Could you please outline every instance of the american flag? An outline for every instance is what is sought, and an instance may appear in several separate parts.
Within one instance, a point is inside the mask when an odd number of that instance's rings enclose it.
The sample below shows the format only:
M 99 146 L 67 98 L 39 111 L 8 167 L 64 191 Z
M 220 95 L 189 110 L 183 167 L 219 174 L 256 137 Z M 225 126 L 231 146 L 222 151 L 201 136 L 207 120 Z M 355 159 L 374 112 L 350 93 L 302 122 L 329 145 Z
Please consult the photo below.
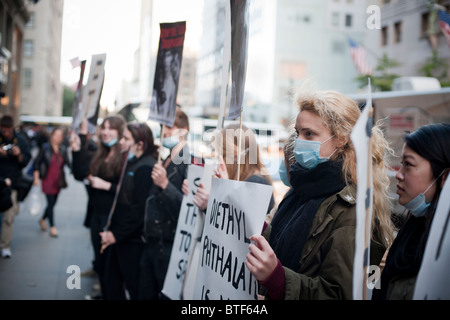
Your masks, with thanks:
M 448 45 L 450 46 L 450 15 L 447 13 L 441 10 L 438 13 L 440 27 L 445 36 L 447 40 Z
M 348 40 L 350 47 L 351 56 L 356 68 L 361 75 L 370 75 L 372 74 L 372 70 L 366 59 L 367 55 L 367 54 L 366 50 L 351 39 L 349 38 Z
M 72 68 L 80 67 L 81 65 L 81 60 L 80 62 L 79 57 L 75 57 L 75 58 L 70 59 L 70 62 L 72 66 Z

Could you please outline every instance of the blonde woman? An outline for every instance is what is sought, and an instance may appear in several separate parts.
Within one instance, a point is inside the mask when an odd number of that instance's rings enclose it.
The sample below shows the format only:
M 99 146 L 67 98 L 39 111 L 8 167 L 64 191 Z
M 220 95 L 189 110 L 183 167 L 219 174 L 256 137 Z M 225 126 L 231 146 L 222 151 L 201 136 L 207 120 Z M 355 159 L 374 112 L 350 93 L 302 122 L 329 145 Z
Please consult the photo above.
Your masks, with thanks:
M 219 164 L 215 172 L 216 177 L 226 179 L 244 181 L 272 185 L 272 181 L 265 165 L 262 160 L 260 148 L 257 143 L 255 135 L 252 130 L 243 125 L 241 132 L 239 123 L 231 123 L 221 131 L 222 144 L 222 153 L 219 157 Z M 201 183 L 194 198 L 194 204 L 201 210 L 205 211 L 208 203 L 209 194 Z M 274 199 L 272 195 L 267 213 L 269 213 L 274 206 Z M 188 189 L 187 180 L 183 182 L 183 193 L 188 194 Z M 241 137 L 241 142 L 239 145 L 239 137 Z M 239 175 L 238 172 L 238 165 L 239 167 Z
M 344 95 L 334 91 L 301 92 L 296 99 L 300 111 L 296 119 L 295 126 L 297 134 L 294 145 L 295 162 L 290 168 L 289 174 L 291 189 L 280 204 L 271 225 L 263 232 L 267 239 L 261 235 L 252 236 L 246 263 L 248 268 L 263 287 L 265 296 L 271 299 L 352 299 L 352 282 L 356 221 L 356 156 L 350 137 L 351 132 L 360 114 L 360 110 L 354 101 Z M 374 187 L 374 229 L 371 250 L 371 264 L 379 264 L 386 249 L 391 242 L 393 237 L 388 196 L 389 181 L 387 175 L 385 158 L 390 149 L 380 130 L 375 126 L 372 131 L 373 135 L 372 139 Z

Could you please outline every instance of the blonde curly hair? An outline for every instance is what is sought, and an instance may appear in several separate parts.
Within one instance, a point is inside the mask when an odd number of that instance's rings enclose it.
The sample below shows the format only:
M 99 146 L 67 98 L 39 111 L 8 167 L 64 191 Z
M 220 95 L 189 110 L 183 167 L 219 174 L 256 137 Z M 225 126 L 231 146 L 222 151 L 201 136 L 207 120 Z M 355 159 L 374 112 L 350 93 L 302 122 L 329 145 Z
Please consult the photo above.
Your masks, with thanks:
M 336 91 L 321 91 L 303 90 L 298 92 L 295 97 L 295 101 L 299 108 L 299 111 L 309 111 L 321 117 L 327 127 L 330 131 L 342 145 L 332 157 L 331 159 L 341 158 L 343 160 L 342 175 L 348 185 L 357 185 L 356 154 L 350 136 L 353 128 L 361 113 L 359 108 L 355 101 L 344 95 Z M 372 159 L 373 189 L 373 201 L 372 230 L 376 228 L 383 243 L 388 248 L 392 242 L 394 237 L 393 226 L 391 219 L 392 206 L 389 195 L 389 188 L 390 182 L 387 174 L 388 164 L 388 156 L 394 153 L 384 135 L 378 123 L 372 127 L 371 147 Z M 374 235 L 372 231 L 372 240 Z

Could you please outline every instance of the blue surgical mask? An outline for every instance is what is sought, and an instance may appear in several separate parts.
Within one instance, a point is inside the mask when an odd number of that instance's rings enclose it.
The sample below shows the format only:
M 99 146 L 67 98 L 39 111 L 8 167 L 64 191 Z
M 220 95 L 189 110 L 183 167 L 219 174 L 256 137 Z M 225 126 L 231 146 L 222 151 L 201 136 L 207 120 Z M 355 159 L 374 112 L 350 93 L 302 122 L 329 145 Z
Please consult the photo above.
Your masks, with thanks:
M 423 217 L 431 203 L 426 203 L 425 198 L 425 193 L 430 189 L 443 173 L 445 171 L 442 171 L 440 175 L 435 179 L 425 191 L 417 196 L 406 204 L 403 206 L 407 209 L 416 217 Z
M 165 147 L 171 150 L 179 143 L 179 137 L 177 136 L 172 136 L 164 138 L 162 143 L 164 147 Z
M 105 142 L 102 138 L 102 144 L 108 147 L 111 147 L 115 145 L 118 141 L 118 139 L 117 138 L 113 138 L 111 141 L 107 142 Z
M 133 159 L 136 156 L 134 152 L 130 151 L 129 151 L 127 156 L 127 160 L 129 161 Z
M 331 137 L 322 142 L 317 141 L 313 141 L 303 140 L 296 138 L 294 146 L 294 155 L 297 162 L 304 168 L 310 170 L 314 168 L 319 164 L 328 161 L 331 156 L 335 153 L 337 149 L 329 156 L 324 158 L 320 158 L 319 153 L 320 155 L 320 150 L 321 144 L 325 143 L 335 136 L 331 136 Z
M 285 162 L 283 159 L 280 163 L 279 170 L 279 175 L 281 180 L 285 185 L 289 187 L 291 186 L 290 183 L 286 167 Z

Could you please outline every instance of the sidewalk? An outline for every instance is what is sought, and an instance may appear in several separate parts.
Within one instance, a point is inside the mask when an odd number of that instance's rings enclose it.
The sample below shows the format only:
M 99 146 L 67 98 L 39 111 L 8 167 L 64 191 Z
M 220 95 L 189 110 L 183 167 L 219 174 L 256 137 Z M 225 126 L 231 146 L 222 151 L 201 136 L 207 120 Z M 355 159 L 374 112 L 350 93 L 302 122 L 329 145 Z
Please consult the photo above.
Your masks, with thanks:
M 78 269 L 82 272 L 91 268 L 93 256 L 89 230 L 83 224 L 85 216 L 87 200 L 87 194 L 84 186 L 81 182 L 77 181 L 66 171 L 68 188 L 62 190 L 55 207 L 55 225 L 60 235 L 56 238 L 51 238 L 48 231 L 41 231 L 38 222 L 42 214 L 33 216 L 28 212 L 22 202 L 19 214 L 15 217 L 13 238 L 11 247 L 12 255 L 10 259 L 0 258 L 0 300 L 84 300 L 86 295 L 95 295 L 99 293 L 93 290 L 93 285 L 97 283 L 97 277 L 79 277 L 80 288 L 68 289 L 67 282 L 71 288 L 77 283 L 76 279 L 71 281 L 80 274 L 73 271 Z M 68 266 L 76 266 L 70 268 L 68 273 Z

